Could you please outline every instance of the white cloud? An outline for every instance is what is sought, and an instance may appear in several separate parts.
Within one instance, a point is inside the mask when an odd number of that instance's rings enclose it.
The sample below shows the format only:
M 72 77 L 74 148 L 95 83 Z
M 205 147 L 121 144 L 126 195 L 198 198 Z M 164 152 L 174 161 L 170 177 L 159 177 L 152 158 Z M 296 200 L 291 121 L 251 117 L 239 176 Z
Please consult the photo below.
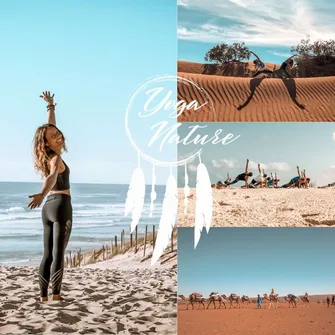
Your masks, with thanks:
M 189 0 L 178 0 L 177 3 L 178 7 L 179 6 L 187 7 L 189 3 Z
M 250 45 L 277 45 L 290 46 L 295 45 L 308 35 L 310 35 L 312 41 L 319 39 L 335 39 L 335 33 L 333 15 L 335 11 L 335 4 L 321 1 L 315 2 L 304 0 L 293 1 L 289 0 L 261 0 L 257 1 L 253 0 L 220 0 L 179 0 L 178 4 L 193 10 L 208 14 L 208 22 L 199 22 L 198 26 L 194 26 L 194 20 L 185 13 L 182 21 L 183 25 L 178 27 L 178 38 L 184 40 L 191 40 L 195 41 L 215 43 L 243 41 Z M 217 20 L 218 18 L 232 20 L 236 22 L 229 27 L 212 24 L 213 20 Z
M 216 160 L 212 160 L 212 163 L 215 168 L 235 168 L 240 167 L 236 164 L 238 163 L 234 160 L 233 160 L 222 159 L 218 161 Z
M 288 163 L 284 162 L 279 162 L 261 163 L 260 161 L 260 167 L 266 171 L 270 172 L 277 171 L 290 171 L 291 169 L 290 165 Z M 258 163 L 257 163 L 253 161 L 249 161 L 249 169 L 256 170 L 258 170 Z
M 291 168 L 289 164 L 285 162 L 276 162 L 264 163 L 260 162 L 261 168 L 265 170 L 270 172 L 273 171 L 291 171 Z M 212 163 L 215 168 L 227 168 L 231 169 L 236 168 L 243 169 L 243 171 L 245 167 L 245 163 L 241 164 L 240 164 L 235 160 L 222 159 L 220 160 L 212 160 Z M 258 170 L 258 162 L 255 162 L 250 160 L 249 163 L 248 168 L 251 170 Z
M 333 132 L 332 137 L 335 142 L 335 132 Z

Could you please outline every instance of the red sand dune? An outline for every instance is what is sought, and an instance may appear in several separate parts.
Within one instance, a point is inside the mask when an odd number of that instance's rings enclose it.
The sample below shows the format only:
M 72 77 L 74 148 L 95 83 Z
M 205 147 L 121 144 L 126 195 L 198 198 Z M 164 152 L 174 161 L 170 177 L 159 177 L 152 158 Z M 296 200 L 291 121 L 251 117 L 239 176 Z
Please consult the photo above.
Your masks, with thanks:
M 207 310 L 202 309 L 198 310 L 196 305 L 194 310 L 186 310 L 186 304 L 178 304 L 178 335 L 192 334 L 197 335 L 217 334 L 236 335 L 327 335 L 335 335 L 335 308 L 328 308 L 322 303 L 311 302 L 309 307 L 299 304 L 297 308 L 288 308 L 288 303 L 280 303 L 278 309 L 268 309 L 268 303 L 263 303 L 261 310 L 256 309 L 256 304 L 250 304 L 241 308 L 223 308 L 214 310 L 213 305 Z
M 211 101 L 199 110 L 186 110 L 178 117 L 178 122 L 298 122 L 326 122 L 335 121 L 335 77 L 298 78 L 291 80 L 252 78 L 244 78 L 238 77 L 239 65 L 233 78 L 226 76 L 234 72 L 234 66 L 223 68 L 220 74 L 216 67 L 211 68 L 199 63 L 185 62 L 178 62 L 178 76 L 188 79 L 200 86 L 207 93 L 201 92 L 191 85 L 187 85 L 182 82 L 178 82 L 178 100 L 184 100 L 187 104 L 196 99 L 199 105 Z M 244 63 L 243 71 L 250 67 L 250 63 Z M 240 105 L 244 105 L 242 109 L 238 110 Z M 214 107 L 215 112 L 209 107 Z M 304 110 L 301 105 L 305 106 Z

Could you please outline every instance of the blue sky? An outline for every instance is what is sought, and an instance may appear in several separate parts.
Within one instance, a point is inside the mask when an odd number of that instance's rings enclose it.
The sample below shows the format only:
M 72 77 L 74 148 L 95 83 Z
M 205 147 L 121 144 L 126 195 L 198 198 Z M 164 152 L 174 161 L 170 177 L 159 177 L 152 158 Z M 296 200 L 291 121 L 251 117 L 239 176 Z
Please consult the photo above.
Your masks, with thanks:
M 290 51 L 291 47 L 296 45 L 309 34 L 312 41 L 319 39 L 335 39 L 335 20 L 334 16 L 335 4 L 333 0 L 322 0 L 318 1 L 308 0 L 223 0 L 178 0 L 178 59 L 199 62 L 204 62 L 204 57 L 207 51 L 217 44 L 224 43 L 243 42 L 265 62 L 281 63 L 291 55 Z
M 335 182 L 335 127 L 333 123 L 269 123 L 185 123 L 178 129 L 181 141 L 189 132 L 191 127 L 198 125 L 205 128 L 198 129 L 190 139 L 194 139 L 196 135 L 212 137 L 218 129 L 223 130 L 220 136 L 221 140 L 229 133 L 233 134 L 229 144 L 223 145 L 219 143 L 214 145 L 211 141 L 204 145 L 191 143 L 187 145 L 180 143 L 178 147 L 178 156 L 186 156 L 202 148 L 201 159 L 206 166 L 212 183 L 225 180 L 228 172 L 233 180 L 239 173 L 245 172 L 246 159 L 249 159 L 249 171 L 258 176 L 258 162 L 268 175 L 276 173 L 280 180 L 279 185 L 287 182 L 297 175 L 297 164 L 301 170 L 306 169 L 306 175 L 319 186 Z M 194 187 L 196 182 L 196 171 L 199 160 L 195 159 L 187 164 L 190 187 Z M 178 187 L 185 187 L 184 166 L 178 168 Z M 239 187 L 244 184 L 240 181 L 235 187 Z
M 125 132 L 125 112 L 130 99 L 139 86 L 150 78 L 166 74 L 175 75 L 177 52 L 177 5 L 169 0 L 139 2 L 128 0 L 110 1 L 78 0 L 50 2 L 46 1 L 21 1 L 14 0 L 0 2 L 0 29 L 3 33 L 0 37 L 2 52 L 0 56 L 1 71 L 0 128 L 0 181 L 40 181 L 40 177 L 34 172 L 31 150 L 32 139 L 36 128 L 46 121 L 45 102 L 38 97 L 43 90 L 54 92 L 57 104 L 57 124 L 66 136 L 69 152 L 63 156 L 71 169 L 71 182 L 108 183 L 129 183 L 133 169 L 137 166 L 137 152 L 130 144 Z M 148 120 L 149 124 L 131 128 L 133 136 L 138 139 L 140 134 L 149 130 L 152 122 Z M 157 168 L 157 183 L 165 184 L 168 174 L 167 168 Z M 176 155 L 176 147 L 171 145 L 164 148 L 165 156 L 171 157 Z M 149 184 L 151 180 L 152 164 L 142 163 Z M 135 108 L 144 108 L 137 104 Z
M 195 291 L 207 296 L 213 291 L 217 291 L 221 294 L 227 294 L 233 293 L 252 296 L 259 294 L 269 293 L 273 287 L 281 296 L 291 293 L 302 296 L 306 291 L 310 294 L 334 294 L 335 289 L 334 284 L 335 269 L 333 265 L 333 260 L 335 249 L 335 230 L 328 228 L 211 228 L 208 234 L 204 233 L 198 246 L 194 250 L 194 228 L 178 228 L 178 293 L 186 296 Z

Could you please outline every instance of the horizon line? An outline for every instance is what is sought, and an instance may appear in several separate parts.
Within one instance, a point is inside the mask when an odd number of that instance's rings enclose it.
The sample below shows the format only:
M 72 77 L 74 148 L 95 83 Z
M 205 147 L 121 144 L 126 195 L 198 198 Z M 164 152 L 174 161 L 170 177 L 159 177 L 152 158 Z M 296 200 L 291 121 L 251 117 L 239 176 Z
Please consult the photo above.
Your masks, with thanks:
M 129 183 L 111 183 L 113 182 L 107 183 L 89 182 L 71 182 L 71 184 L 83 184 L 100 185 L 128 185 L 129 187 L 130 182 L 129 180 Z M 44 181 L 39 181 L 41 182 L 35 181 L 4 181 L 0 180 L 0 183 L 44 183 Z M 155 186 L 167 186 L 164 184 L 155 184 Z M 147 186 L 152 186 L 152 184 L 144 184 Z

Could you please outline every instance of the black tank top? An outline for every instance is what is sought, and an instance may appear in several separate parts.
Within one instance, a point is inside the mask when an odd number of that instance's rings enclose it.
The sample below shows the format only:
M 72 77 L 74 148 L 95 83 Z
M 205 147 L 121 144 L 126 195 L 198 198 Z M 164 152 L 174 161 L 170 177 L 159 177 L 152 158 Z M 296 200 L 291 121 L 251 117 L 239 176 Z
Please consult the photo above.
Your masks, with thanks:
M 62 160 L 65 166 L 65 170 L 61 173 L 58 173 L 57 180 L 54 186 L 51 190 L 54 191 L 61 191 L 66 190 L 70 188 L 70 184 L 69 180 L 70 170 L 69 168 L 63 160 Z

